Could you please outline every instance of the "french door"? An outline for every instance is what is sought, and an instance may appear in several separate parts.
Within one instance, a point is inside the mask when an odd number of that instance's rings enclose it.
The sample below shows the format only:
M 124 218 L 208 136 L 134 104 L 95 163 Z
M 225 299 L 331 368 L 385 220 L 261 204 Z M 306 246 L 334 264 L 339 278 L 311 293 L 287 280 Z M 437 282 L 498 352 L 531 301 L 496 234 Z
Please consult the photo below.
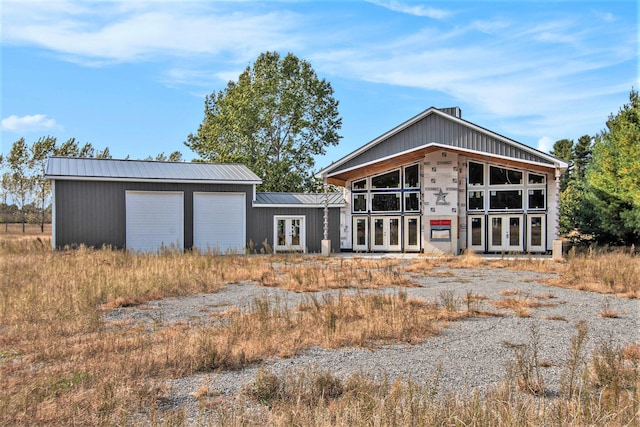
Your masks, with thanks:
M 488 236 L 489 240 L 488 245 L 488 250 L 494 252 L 511 252 L 509 251 L 519 252 L 523 251 L 523 215 L 489 215 L 489 231 Z
M 371 217 L 371 233 L 372 237 L 371 246 L 371 250 L 386 251 L 401 251 L 401 234 L 400 225 L 401 217 L 397 216 L 398 217 Z
M 284 216 L 277 216 L 274 218 L 275 222 L 275 234 L 274 239 L 275 243 L 274 247 L 275 251 L 305 251 L 304 217 Z

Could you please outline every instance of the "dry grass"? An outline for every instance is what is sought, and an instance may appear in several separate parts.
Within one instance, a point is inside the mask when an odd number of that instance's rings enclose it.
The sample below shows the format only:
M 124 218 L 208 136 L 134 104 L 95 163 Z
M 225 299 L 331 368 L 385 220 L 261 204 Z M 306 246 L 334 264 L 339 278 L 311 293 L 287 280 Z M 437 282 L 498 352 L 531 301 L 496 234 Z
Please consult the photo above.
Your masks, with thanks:
M 529 294 L 519 289 L 505 289 L 499 293 L 506 297 L 495 301 L 492 301 L 491 304 L 498 308 L 509 309 L 513 311 L 518 317 L 530 317 L 531 313 L 530 308 L 548 307 L 553 307 L 559 305 L 556 303 L 544 303 L 539 301 L 554 298 L 552 294 L 535 295 L 531 297 Z
M 130 424 L 140 413 L 150 423 L 183 425 L 185 416 L 177 409 L 161 412 L 159 408 L 168 392 L 162 381 L 202 371 L 240 368 L 272 356 L 287 357 L 313 345 L 334 348 L 345 346 L 375 347 L 384 343 L 414 343 L 438 333 L 445 323 L 469 316 L 492 315 L 479 310 L 479 305 L 486 297 L 469 292 L 464 299 L 443 293 L 438 303 L 411 299 L 401 290 L 391 294 L 376 290 L 319 299 L 311 297 L 297 307 L 288 307 L 281 301 L 258 297 L 246 311 L 233 306 L 218 314 L 217 327 L 180 323 L 161 328 L 126 322 L 105 325 L 102 315 L 105 309 L 142 303 L 157 298 L 218 291 L 227 283 L 248 281 L 300 291 L 333 288 L 374 288 L 412 286 L 400 273 L 398 260 L 332 259 L 324 260 L 296 255 L 261 256 L 204 256 L 193 253 L 151 256 L 104 249 L 95 251 L 84 248 L 66 252 L 51 252 L 49 242 L 37 233 L 26 239 L 17 232 L 0 240 L 0 425 L 71 425 Z M 491 392 L 481 401 L 479 396 L 461 396 L 435 401 L 433 389 L 409 383 L 380 384 L 358 377 L 337 380 L 329 374 L 311 374 L 300 384 L 315 384 L 313 399 L 299 399 L 289 408 L 276 401 L 260 424 L 370 425 L 378 422 L 389 425 L 430 425 L 458 420 L 477 425 L 501 425 L 546 423 L 508 387 Z M 630 398 L 640 353 L 637 346 L 611 354 L 602 349 L 597 366 L 592 367 L 588 393 L 603 391 L 609 406 L 593 401 L 593 418 L 586 418 L 579 407 L 568 409 L 556 424 L 599 424 L 598 420 L 625 420 L 630 407 L 637 411 L 637 393 Z M 254 421 L 254 414 L 236 408 L 217 415 L 235 425 Z M 199 400 L 218 402 L 216 394 L 204 386 L 195 392 Z M 541 304 L 542 297 L 519 295 L 515 299 Z M 463 261 L 473 265 L 477 259 Z M 214 408 L 226 408 L 217 402 Z M 467 311 L 458 308 L 466 303 Z

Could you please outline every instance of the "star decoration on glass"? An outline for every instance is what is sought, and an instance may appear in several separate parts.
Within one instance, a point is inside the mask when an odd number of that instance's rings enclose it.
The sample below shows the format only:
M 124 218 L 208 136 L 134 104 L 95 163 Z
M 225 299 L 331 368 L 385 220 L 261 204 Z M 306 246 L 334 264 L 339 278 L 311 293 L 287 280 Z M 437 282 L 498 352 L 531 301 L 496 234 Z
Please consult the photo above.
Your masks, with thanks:
M 446 197 L 448 194 L 448 192 L 443 192 L 441 188 L 440 187 L 439 192 L 435 193 L 432 193 L 437 197 L 436 204 L 437 205 L 445 205 L 447 204 Z

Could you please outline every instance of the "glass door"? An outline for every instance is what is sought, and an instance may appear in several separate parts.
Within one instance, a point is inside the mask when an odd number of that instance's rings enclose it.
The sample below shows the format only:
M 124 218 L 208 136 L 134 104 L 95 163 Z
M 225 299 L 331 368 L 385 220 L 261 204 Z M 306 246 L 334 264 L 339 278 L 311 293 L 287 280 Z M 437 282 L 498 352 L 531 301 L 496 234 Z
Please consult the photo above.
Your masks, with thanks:
M 527 221 L 527 251 L 532 252 L 543 252 L 546 250 L 545 246 L 545 215 L 529 215 Z
M 485 252 L 485 219 L 484 215 L 482 216 L 469 216 L 468 219 L 467 229 L 468 237 L 468 249 L 480 252 Z
M 353 250 L 358 251 L 369 251 L 368 219 L 367 217 L 353 217 Z
M 404 251 L 420 251 L 420 221 L 418 216 L 408 216 L 404 218 Z
M 371 249 L 381 251 L 401 251 L 400 236 L 400 217 L 372 217 L 371 224 L 371 230 L 372 236 Z
M 274 249 L 277 251 L 305 251 L 304 232 L 304 217 L 275 217 L 275 245 Z
M 490 225 L 488 250 L 495 252 L 523 251 L 523 238 L 522 215 L 503 215 L 499 216 L 489 216 Z

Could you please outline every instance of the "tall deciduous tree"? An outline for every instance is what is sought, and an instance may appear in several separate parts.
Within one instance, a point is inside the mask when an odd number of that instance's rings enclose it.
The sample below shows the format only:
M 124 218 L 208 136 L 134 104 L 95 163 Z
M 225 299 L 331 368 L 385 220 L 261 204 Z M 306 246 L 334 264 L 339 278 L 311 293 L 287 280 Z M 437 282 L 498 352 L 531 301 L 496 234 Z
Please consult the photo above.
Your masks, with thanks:
M 39 138 L 31 147 L 31 153 L 30 166 L 33 172 L 33 191 L 36 196 L 37 206 L 39 210 L 39 216 L 41 232 L 44 232 L 44 226 L 46 219 L 46 214 L 50 193 L 50 184 L 49 180 L 45 179 L 46 166 L 48 158 L 54 154 L 56 150 L 56 137 L 47 136 Z
M 336 145 L 340 138 L 338 132 L 341 126 L 338 110 L 338 102 L 333 96 L 333 90 L 329 82 L 319 78 L 309 63 L 289 53 L 283 58 L 276 52 L 267 52 L 260 55 L 252 66 L 247 67 L 236 82 L 231 81 L 224 90 L 207 96 L 205 102 L 205 117 L 196 134 L 190 134 L 185 144 L 205 161 L 226 163 L 233 162 L 243 163 L 261 177 L 263 181 L 261 189 L 265 191 L 302 191 L 313 187 L 314 156 L 324 154 L 326 147 Z
M 21 212 L 22 231 L 25 232 L 26 216 L 25 206 L 28 204 L 31 194 L 32 188 L 32 179 L 29 172 L 30 160 L 29 148 L 23 137 L 14 142 L 7 158 L 12 183 L 11 183 L 13 198 Z
M 596 197 L 596 205 L 603 228 L 622 243 L 640 243 L 640 99 L 637 91 L 632 90 L 629 97 L 629 102 L 622 107 L 616 115 L 611 114 L 606 124 L 607 128 L 595 140 L 592 151 L 592 158 L 587 171 L 587 180 Z

